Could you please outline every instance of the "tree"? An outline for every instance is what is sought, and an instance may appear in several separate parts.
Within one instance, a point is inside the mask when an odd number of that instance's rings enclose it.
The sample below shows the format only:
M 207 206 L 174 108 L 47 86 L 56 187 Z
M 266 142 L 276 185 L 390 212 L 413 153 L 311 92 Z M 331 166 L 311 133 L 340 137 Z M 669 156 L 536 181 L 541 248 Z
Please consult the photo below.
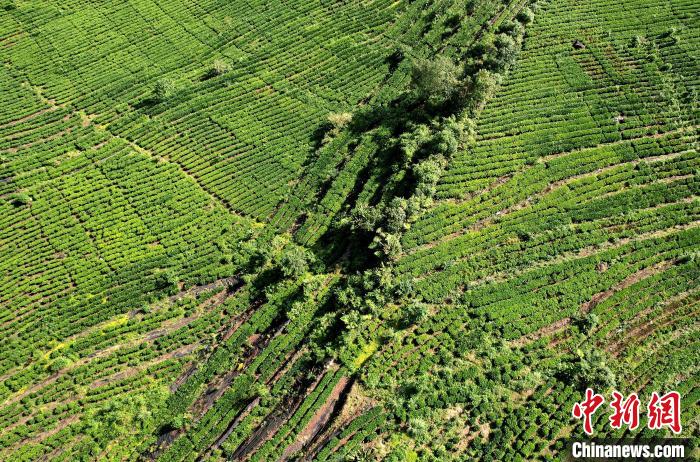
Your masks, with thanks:
M 332 138 L 338 135 L 352 120 L 354 114 L 347 112 L 343 112 L 339 113 L 331 113 L 326 117 L 331 126 L 330 130 L 324 135 L 322 142 L 324 145 L 330 142 Z
M 439 55 L 435 60 L 419 59 L 413 63 L 411 78 L 412 85 L 417 94 L 418 98 L 422 101 L 437 104 L 441 104 L 452 98 L 460 87 L 460 78 L 462 71 L 461 67 L 456 65 L 448 58 Z
M 177 287 L 178 278 L 174 271 L 170 270 L 160 271 L 156 276 L 155 283 L 155 288 L 158 290 L 164 290 L 168 289 L 171 290 Z
M 430 141 L 432 134 L 430 128 L 426 125 L 420 124 L 415 126 L 409 131 L 402 133 L 399 138 L 399 144 L 402 154 L 404 164 L 408 164 L 414 156 L 421 148 L 424 145 Z
M 420 197 L 429 198 L 435 194 L 435 186 L 440 178 L 445 164 L 445 159 L 441 156 L 433 156 L 414 165 L 413 169 L 413 173 L 416 178 L 416 189 L 415 194 Z
M 524 28 L 523 24 L 517 21 L 509 20 L 505 21 L 499 26 L 498 31 L 499 33 L 503 33 L 511 37 L 515 40 L 519 40 L 524 34 Z
M 403 229 L 407 216 L 406 211 L 407 203 L 406 199 L 397 197 L 391 200 L 389 205 L 385 210 L 386 229 L 391 233 L 398 233 Z
M 48 368 L 49 372 L 54 373 L 66 368 L 72 364 L 72 361 L 68 358 L 64 356 L 60 356 L 50 363 L 47 368 Z
M 177 89 L 177 85 L 174 79 L 168 78 L 160 78 L 155 84 L 153 94 L 154 98 L 159 101 L 163 101 L 173 96 Z
M 370 232 L 374 230 L 380 218 L 380 213 L 378 209 L 365 203 L 359 203 L 352 211 L 350 217 L 350 226 L 353 231 L 360 230 Z
M 353 117 L 352 113 L 346 112 L 342 112 L 340 113 L 330 113 L 327 118 L 330 123 L 335 131 L 338 132 L 347 126 L 351 122 Z
M 219 59 L 215 59 L 212 65 L 210 72 L 212 75 L 216 76 L 224 74 L 228 72 L 232 69 L 231 65 L 229 63 Z
M 309 262 L 310 258 L 306 250 L 296 246 L 294 246 L 287 249 L 283 252 L 279 262 L 283 275 L 288 278 L 295 278 L 300 276 L 307 272 L 309 267 Z
M 569 362 L 561 371 L 562 378 L 582 390 L 589 388 L 602 390 L 606 390 L 616 385 L 616 377 L 614 373 L 608 366 L 605 356 L 597 349 L 592 348 L 584 351 L 578 350 L 573 361 Z
M 480 69 L 476 74 L 473 80 L 470 90 L 470 108 L 474 111 L 478 111 L 483 108 L 484 105 L 493 95 L 499 82 L 498 75 L 484 69 Z
M 445 127 L 437 133 L 435 139 L 437 152 L 444 155 L 445 157 L 450 158 L 456 153 L 459 146 L 459 142 L 457 137 L 457 133 L 450 127 Z
M 494 44 L 497 49 L 492 61 L 492 65 L 495 71 L 501 73 L 505 71 L 515 62 L 518 51 L 518 47 L 514 39 L 509 35 L 501 33 L 497 35 Z
M 401 319 L 402 325 L 406 327 L 413 325 L 419 324 L 426 320 L 428 316 L 429 312 L 428 307 L 425 303 L 419 302 L 414 302 L 404 307 L 402 312 Z
M 379 230 L 373 241 L 373 242 L 370 248 L 374 248 L 379 249 L 374 253 L 379 257 L 384 257 L 390 259 L 395 259 L 401 254 L 402 248 L 399 236 Z
M 594 313 L 589 313 L 584 315 L 579 315 L 572 317 L 572 324 L 578 327 L 583 334 L 587 334 L 597 326 L 599 322 L 599 316 Z
M 525 7 L 517 14 L 516 18 L 518 21 L 524 25 L 527 25 L 531 23 L 534 19 L 534 15 L 533 11 L 529 7 Z

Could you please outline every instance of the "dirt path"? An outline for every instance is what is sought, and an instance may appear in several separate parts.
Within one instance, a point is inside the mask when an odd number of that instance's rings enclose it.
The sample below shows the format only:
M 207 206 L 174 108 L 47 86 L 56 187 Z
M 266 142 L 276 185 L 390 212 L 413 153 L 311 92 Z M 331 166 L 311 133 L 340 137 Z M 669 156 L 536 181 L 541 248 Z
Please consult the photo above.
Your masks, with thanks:
M 665 261 L 642 269 L 628 276 L 620 282 L 609 289 L 605 291 L 595 294 L 589 301 L 584 303 L 581 307 L 581 312 L 585 314 L 589 312 L 602 302 L 608 299 L 614 294 L 627 288 L 640 281 L 649 277 L 658 272 L 662 272 L 672 266 L 675 262 L 671 261 Z
M 343 375 L 333 389 L 323 405 L 319 408 L 303 430 L 296 436 L 295 441 L 284 450 L 280 460 L 283 461 L 289 460 L 290 456 L 296 453 L 302 449 L 318 435 L 329 423 L 336 412 L 338 403 L 342 400 L 342 396 L 347 392 L 352 384 L 351 380 Z

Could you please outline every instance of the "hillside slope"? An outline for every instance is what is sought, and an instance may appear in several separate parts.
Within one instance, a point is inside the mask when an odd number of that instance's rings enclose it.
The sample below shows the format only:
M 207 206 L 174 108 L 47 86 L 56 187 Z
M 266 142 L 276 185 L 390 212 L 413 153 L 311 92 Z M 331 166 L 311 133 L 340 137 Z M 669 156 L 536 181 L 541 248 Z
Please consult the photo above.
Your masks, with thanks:
M 684 436 L 699 437 L 698 254 L 700 247 L 697 152 L 700 80 L 700 7 L 691 0 L 559 1 L 246 1 L 7 1 L 0 3 L 0 221 L 0 403 L 0 460 L 559 460 L 567 436 L 578 430 L 570 410 L 587 386 L 641 394 L 674 389 L 682 393 Z M 611 431 L 602 412 L 595 431 L 617 439 L 627 434 Z

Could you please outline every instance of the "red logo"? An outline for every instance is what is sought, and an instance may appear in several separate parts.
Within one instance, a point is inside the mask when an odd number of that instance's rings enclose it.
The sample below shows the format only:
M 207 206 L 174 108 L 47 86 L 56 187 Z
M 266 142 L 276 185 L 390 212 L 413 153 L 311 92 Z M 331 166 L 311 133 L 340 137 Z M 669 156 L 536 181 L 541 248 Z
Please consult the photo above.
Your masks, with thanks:
M 575 403 L 572 412 L 573 417 L 577 419 L 584 418 L 584 432 L 589 435 L 593 433 L 592 426 L 592 416 L 595 412 L 605 401 L 602 395 L 596 394 L 589 387 L 586 391 L 586 399 L 580 403 Z
M 680 433 L 682 429 L 680 419 L 680 396 L 678 392 L 672 391 L 660 397 L 657 392 L 653 392 L 648 407 L 648 429 L 661 429 L 666 426 L 672 430 L 676 434 Z
M 657 392 L 653 392 L 647 407 L 648 418 L 647 427 L 653 430 L 659 430 L 665 427 L 677 434 L 682 431 L 680 394 L 675 391 L 671 391 L 661 397 Z M 632 393 L 626 399 L 619 391 L 613 391 L 610 406 L 614 411 L 608 418 L 610 426 L 616 429 L 620 429 L 625 425 L 630 430 L 636 430 L 639 426 L 640 399 L 636 393 Z M 572 411 L 572 416 L 579 420 L 583 419 L 583 430 L 588 435 L 593 434 L 592 421 L 593 415 L 605 401 L 604 397 L 589 388 L 585 390 L 585 399 L 574 404 Z
M 623 401 L 623 395 L 617 391 L 614 391 L 612 395 L 613 396 L 613 400 L 610 404 L 614 411 L 612 415 L 609 417 L 610 425 L 613 428 L 620 429 L 623 424 L 627 425 L 630 431 L 636 429 L 639 425 L 639 409 L 640 401 L 636 393 L 632 393 L 627 399 Z

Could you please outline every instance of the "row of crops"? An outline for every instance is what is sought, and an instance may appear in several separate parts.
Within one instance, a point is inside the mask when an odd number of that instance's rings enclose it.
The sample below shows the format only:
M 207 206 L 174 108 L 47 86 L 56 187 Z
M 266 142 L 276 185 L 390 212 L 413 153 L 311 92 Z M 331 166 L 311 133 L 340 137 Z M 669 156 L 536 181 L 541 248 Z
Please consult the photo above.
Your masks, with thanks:
M 697 6 L 692 1 L 558 2 L 417 0 L 360 2 L 248 2 L 131 0 L 116 2 L 7 2 L 0 4 L 0 135 L 0 349 L 0 459 L 7 460 L 427 460 L 554 460 L 575 428 L 570 410 L 587 384 L 643 393 L 674 388 L 684 396 L 684 428 L 697 432 L 698 249 L 700 244 L 698 187 Z M 456 107 L 417 98 L 416 69 L 423 58 L 457 72 L 465 96 Z M 621 437 L 600 414 L 594 427 L 602 436 Z M 384 212 L 359 233 L 353 219 Z
M 691 25 L 698 8 L 682 0 L 665 6 L 645 1 L 600 3 L 548 2 L 539 6 L 517 65 L 479 116 L 476 141 L 458 152 L 437 186 L 437 202 L 420 216 L 402 236 L 403 252 L 393 266 L 402 296 L 398 312 L 411 309 L 422 299 L 425 316 L 396 335 L 373 356 L 362 374 L 363 383 L 388 401 L 400 429 L 384 432 L 371 446 L 405 448 L 394 452 L 429 460 L 556 460 L 576 428 L 570 412 L 586 385 L 645 393 L 676 388 L 683 397 L 683 418 L 690 436 L 697 431 L 698 244 L 697 63 L 691 52 L 697 49 L 697 28 Z M 595 432 L 611 438 L 653 436 L 651 431 L 626 433 L 609 429 L 606 413 L 596 416 Z
M 313 132 L 322 125 L 326 113 L 352 107 L 382 86 L 388 67 L 386 57 L 402 46 L 410 50 L 415 40 L 439 41 L 443 30 L 436 27 L 431 37 L 428 29 L 435 15 L 467 14 L 449 2 L 416 2 L 399 6 L 387 0 L 366 9 L 351 2 L 340 5 L 294 1 L 281 3 L 272 16 L 265 3 L 222 4 L 218 2 L 179 3 L 131 2 L 124 5 L 95 5 L 78 2 L 62 3 L 60 10 L 39 6 L 12 9 L 11 27 L 17 31 L 35 30 L 32 40 L 21 41 L 8 49 L 8 60 L 34 84 L 60 103 L 70 102 L 108 125 L 108 130 L 180 165 L 210 191 L 230 204 L 235 210 L 260 219 L 268 217 L 291 192 L 290 186 L 314 149 Z M 150 93 L 157 78 L 170 78 L 177 88 L 166 103 L 151 100 Z M 209 79 L 209 68 L 216 58 L 229 64 L 231 71 Z M 41 53 L 51 56 L 46 60 L 26 59 Z M 481 22 L 483 13 L 473 16 L 474 28 Z

